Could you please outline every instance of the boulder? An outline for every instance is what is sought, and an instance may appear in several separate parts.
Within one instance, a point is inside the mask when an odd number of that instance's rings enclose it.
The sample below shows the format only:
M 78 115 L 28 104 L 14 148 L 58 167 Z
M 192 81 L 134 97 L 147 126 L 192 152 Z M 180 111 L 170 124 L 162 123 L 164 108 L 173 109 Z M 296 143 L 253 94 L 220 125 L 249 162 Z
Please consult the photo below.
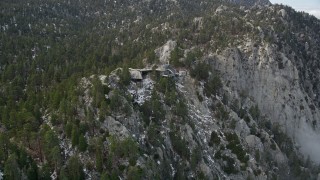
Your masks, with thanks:
M 129 132 L 126 127 L 121 124 L 120 122 L 116 121 L 113 117 L 109 116 L 108 116 L 102 124 L 101 128 L 108 131 L 111 135 L 118 137 L 121 139 L 125 139 L 125 138 L 129 137 Z

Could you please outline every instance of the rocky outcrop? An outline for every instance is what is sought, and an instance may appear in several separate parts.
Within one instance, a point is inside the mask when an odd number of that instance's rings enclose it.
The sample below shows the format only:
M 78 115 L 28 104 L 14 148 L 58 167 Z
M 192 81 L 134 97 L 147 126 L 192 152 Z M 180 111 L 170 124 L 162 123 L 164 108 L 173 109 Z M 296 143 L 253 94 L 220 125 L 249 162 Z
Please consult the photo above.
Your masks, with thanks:
M 197 17 L 193 19 L 193 22 L 197 30 L 199 30 L 203 29 L 203 17 Z
M 109 116 L 108 116 L 102 124 L 101 127 L 103 129 L 110 133 L 112 135 L 121 139 L 123 139 L 129 137 L 129 132 L 126 127 L 122 125 L 119 121 L 116 121 L 113 117 Z
M 160 61 L 161 64 L 169 64 L 170 57 L 171 51 L 175 48 L 177 43 L 175 42 L 177 41 L 168 40 L 170 41 L 168 41 L 161 47 L 159 47 L 159 48 L 155 50 L 155 52 Z

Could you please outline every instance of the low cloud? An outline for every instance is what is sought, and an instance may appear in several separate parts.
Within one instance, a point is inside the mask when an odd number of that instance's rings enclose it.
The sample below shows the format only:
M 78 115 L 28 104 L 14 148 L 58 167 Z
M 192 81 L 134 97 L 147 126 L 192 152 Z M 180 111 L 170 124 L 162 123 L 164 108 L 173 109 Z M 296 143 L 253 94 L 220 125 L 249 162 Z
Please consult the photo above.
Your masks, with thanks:
M 310 14 L 311 15 L 313 15 L 319 19 L 320 19 L 320 9 L 316 9 L 308 7 L 299 7 L 297 8 L 296 9 L 296 10 L 301 11 L 303 11 Z
M 300 125 L 299 129 L 297 129 L 295 138 L 297 143 L 296 145 L 300 146 L 300 151 L 304 156 L 305 158 L 310 157 L 312 161 L 316 163 L 320 163 L 320 144 L 319 140 L 320 138 L 320 134 L 314 131 L 312 127 L 304 121 L 302 122 L 300 122 L 299 127 Z
M 306 12 L 313 15 L 319 19 L 320 19 L 320 9 L 318 10 L 307 10 Z

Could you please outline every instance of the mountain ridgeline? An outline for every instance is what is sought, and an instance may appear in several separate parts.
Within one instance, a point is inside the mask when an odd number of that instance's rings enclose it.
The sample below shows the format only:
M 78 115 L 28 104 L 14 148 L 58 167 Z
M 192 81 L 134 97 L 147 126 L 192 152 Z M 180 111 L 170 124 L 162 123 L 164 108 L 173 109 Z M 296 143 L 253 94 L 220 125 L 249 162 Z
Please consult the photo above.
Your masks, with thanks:
M 0 5 L 0 179 L 262 179 L 320 179 L 320 145 L 320 21 L 313 16 L 282 5 L 273 5 L 267 0 L 99 0 L 92 1 L 80 0 L 1 0 Z

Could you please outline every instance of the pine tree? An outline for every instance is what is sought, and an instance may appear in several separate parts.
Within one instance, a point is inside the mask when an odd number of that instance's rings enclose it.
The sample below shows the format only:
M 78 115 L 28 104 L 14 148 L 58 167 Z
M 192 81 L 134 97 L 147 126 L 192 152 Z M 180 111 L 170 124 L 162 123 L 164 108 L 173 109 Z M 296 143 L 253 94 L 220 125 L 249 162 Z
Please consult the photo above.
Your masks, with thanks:
M 73 147 L 77 146 L 79 143 L 79 131 L 77 126 L 75 125 L 73 125 L 71 138 L 72 144 Z
M 102 147 L 103 147 L 101 142 L 100 141 L 96 147 L 96 155 L 95 153 L 96 159 L 96 168 L 98 172 L 102 172 L 103 168 L 103 160 Z
M 74 180 L 80 180 L 84 179 L 84 174 L 81 162 L 80 161 L 77 156 L 78 155 L 75 155 L 71 157 L 70 158 L 67 165 L 68 173 L 68 175 L 69 179 Z
M 79 140 L 79 150 L 82 152 L 86 151 L 88 145 L 87 144 L 85 137 L 82 135 L 80 135 Z
M 19 166 L 17 162 L 17 156 L 14 154 L 12 154 L 12 156 L 11 154 L 5 163 L 4 170 L 4 175 L 5 179 L 16 180 L 21 179 L 20 171 Z
M 61 155 L 59 146 L 55 146 L 51 151 L 50 153 L 50 157 L 53 163 L 54 163 L 55 169 L 56 171 L 59 166 L 60 168 L 61 160 Z
M 131 80 L 131 76 L 128 68 L 123 68 L 123 70 L 120 76 L 120 81 L 122 85 L 127 86 L 130 84 Z
M 70 138 L 72 134 L 72 129 L 73 127 L 71 123 L 69 122 L 68 122 L 65 127 L 65 132 L 67 137 Z

